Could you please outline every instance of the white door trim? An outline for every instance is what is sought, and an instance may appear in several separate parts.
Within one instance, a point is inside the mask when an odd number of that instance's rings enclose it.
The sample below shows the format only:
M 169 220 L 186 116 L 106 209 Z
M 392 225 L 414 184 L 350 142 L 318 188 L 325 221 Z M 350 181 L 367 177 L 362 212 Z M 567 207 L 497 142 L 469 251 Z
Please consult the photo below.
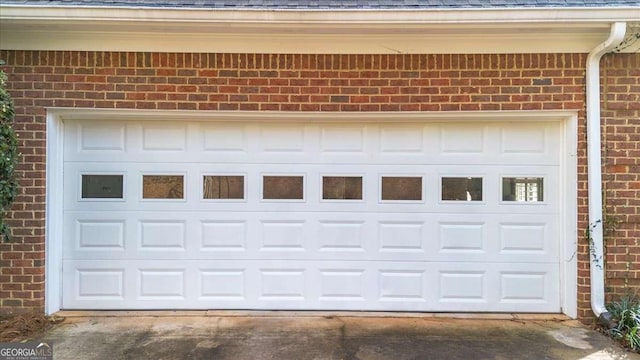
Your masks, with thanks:
M 62 288 L 62 251 L 63 203 L 62 199 L 63 179 L 63 133 L 64 121 L 68 119 L 99 120 L 137 120 L 148 119 L 159 120 L 238 121 L 345 122 L 412 122 L 499 121 L 517 122 L 538 121 L 557 121 L 563 124 L 562 184 L 566 185 L 566 191 L 561 192 L 562 215 L 561 224 L 564 243 L 560 247 L 561 312 L 572 318 L 577 317 L 577 242 L 578 238 L 577 223 L 577 112 L 567 111 L 444 112 L 409 112 L 405 113 L 389 112 L 362 113 L 318 112 L 301 113 L 297 112 L 227 112 L 205 111 L 155 111 L 49 108 L 47 114 L 47 150 L 46 177 L 47 181 L 46 210 L 46 277 L 45 306 L 47 315 L 61 310 Z
M 561 178 L 560 183 L 566 185 L 566 191 L 560 193 L 564 198 L 561 202 L 561 223 L 564 242 L 560 247 L 560 282 L 562 291 L 560 300 L 562 312 L 572 318 L 577 318 L 577 251 L 578 247 L 577 210 L 578 205 L 577 198 L 577 164 L 578 120 L 577 113 L 572 113 L 563 120 L 563 156 L 561 156 Z
M 50 315 L 60 310 L 62 302 L 62 262 L 63 218 L 63 137 L 64 131 L 62 119 L 53 111 L 48 111 L 46 129 L 46 191 L 45 246 L 46 256 L 45 263 L 46 267 L 45 280 L 45 313 Z

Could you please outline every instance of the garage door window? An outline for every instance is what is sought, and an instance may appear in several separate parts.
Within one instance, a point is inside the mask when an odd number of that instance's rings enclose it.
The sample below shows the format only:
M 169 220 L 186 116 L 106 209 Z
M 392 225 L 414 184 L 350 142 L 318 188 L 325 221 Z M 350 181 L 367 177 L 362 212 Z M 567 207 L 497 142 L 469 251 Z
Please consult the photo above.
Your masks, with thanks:
M 441 199 L 444 201 L 483 201 L 483 179 L 480 177 L 443 177 L 441 180 Z
M 362 182 L 363 184 L 362 177 L 331 176 L 322 176 L 322 188 L 323 200 L 363 200 Z
M 412 176 L 403 176 L 399 177 L 395 176 L 381 176 L 381 200 L 386 201 L 422 201 L 422 177 Z
M 81 194 L 82 199 L 123 199 L 123 175 L 108 175 L 82 174 L 82 187 Z
M 143 199 L 184 199 L 184 175 L 143 175 Z
M 203 178 L 203 199 L 219 199 L 240 200 L 244 199 L 244 176 L 234 175 L 231 176 L 227 175 L 205 175 Z
M 304 200 L 304 176 L 263 176 L 263 200 Z
M 544 181 L 542 177 L 504 177 L 502 180 L 502 201 L 525 202 L 540 202 L 544 201 Z

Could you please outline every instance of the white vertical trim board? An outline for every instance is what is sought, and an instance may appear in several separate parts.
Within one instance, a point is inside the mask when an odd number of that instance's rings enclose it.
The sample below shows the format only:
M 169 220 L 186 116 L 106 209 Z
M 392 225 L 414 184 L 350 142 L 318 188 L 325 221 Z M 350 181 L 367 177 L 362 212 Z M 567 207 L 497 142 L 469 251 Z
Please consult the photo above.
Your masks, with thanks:
M 563 122 L 563 150 L 563 154 L 562 175 L 561 184 L 565 184 L 566 191 L 563 192 L 563 209 L 561 213 L 563 228 L 563 242 L 561 245 L 561 255 L 560 270 L 562 312 L 572 318 L 577 318 L 577 252 L 578 248 L 577 209 L 577 160 L 578 121 L 577 114 L 567 116 Z
M 63 209 L 63 130 L 63 123 L 59 116 L 53 111 L 48 111 L 46 116 L 47 122 L 46 147 L 46 212 L 45 247 L 46 255 L 45 264 L 46 268 L 45 281 L 45 312 L 49 315 L 61 310 L 62 288 L 62 249 Z

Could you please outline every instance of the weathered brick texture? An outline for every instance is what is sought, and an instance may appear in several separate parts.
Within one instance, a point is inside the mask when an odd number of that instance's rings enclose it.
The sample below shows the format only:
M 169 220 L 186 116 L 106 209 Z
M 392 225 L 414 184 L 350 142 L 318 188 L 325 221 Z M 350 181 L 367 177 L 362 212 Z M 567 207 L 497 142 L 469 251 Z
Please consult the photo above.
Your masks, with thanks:
M 585 95 L 585 54 L 443 55 L 291 55 L 89 52 L 0 51 L 0 58 L 6 60 L 11 92 L 17 105 L 17 128 L 21 138 L 23 161 L 20 170 L 22 189 L 11 217 L 16 243 L 1 245 L 0 297 L 3 310 L 42 309 L 44 284 L 45 138 L 45 107 L 195 110 L 279 111 L 473 111 L 496 110 L 576 110 L 579 115 L 578 187 L 579 209 L 578 230 L 581 235 L 587 225 L 586 155 L 584 107 Z M 604 82 L 608 100 L 604 105 L 607 154 L 606 177 L 608 213 L 617 215 L 622 221 L 613 236 L 607 240 L 608 282 L 612 294 L 621 292 L 625 284 L 638 286 L 640 256 L 638 220 L 640 216 L 640 193 L 638 131 L 638 68 L 640 54 L 628 55 L 608 55 L 603 63 Z M 579 317 L 589 319 L 588 241 L 580 235 L 578 257 Z
M 640 54 L 620 54 L 607 56 L 602 60 L 601 69 L 604 94 L 602 98 L 603 159 L 604 171 L 603 182 L 605 205 L 606 284 L 608 300 L 631 293 L 640 294 Z

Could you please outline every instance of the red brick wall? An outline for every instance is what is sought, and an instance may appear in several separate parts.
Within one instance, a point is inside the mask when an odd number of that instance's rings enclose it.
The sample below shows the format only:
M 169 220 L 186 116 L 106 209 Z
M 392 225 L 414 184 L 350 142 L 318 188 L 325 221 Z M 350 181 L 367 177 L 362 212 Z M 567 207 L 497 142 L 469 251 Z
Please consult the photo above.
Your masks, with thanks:
M 587 226 L 586 172 L 584 122 L 584 83 L 586 54 L 466 55 L 290 55 L 76 52 L 0 51 L 0 59 L 7 61 L 11 92 L 17 104 L 17 129 L 22 140 L 23 163 L 20 169 L 22 192 L 14 208 L 12 223 L 16 242 L 1 245 L 0 297 L 3 310 L 42 309 L 44 282 L 45 107 L 79 107 L 88 108 L 289 111 L 428 111 L 535 110 L 566 109 L 579 111 L 579 156 L 578 177 L 579 199 L 579 233 Z M 640 207 L 632 195 L 621 190 L 608 198 L 608 204 L 619 196 L 627 200 L 615 208 L 625 211 L 625 223 L 620 225 L 615 238 L 616 245 L 634 242 L 635 265 L 638 261 L 638 214 Z M 587 240 L 581 236 L 579 240 L 579 317 L 590 319 Z M 638 115 L 610 108 L 606 124 L 626 115 L 627 132 L 634 131 L 637 140 Z M 616 63 L 611 67 L 627 73 L 614 76 L 633 80 L 634 73 L 625 69 L 620 56 L 609 56 L 606 60 Z M 626 254 L 610 256 L 621 248 L 608 249 L 608 261 L 628 264 Z M 624 171 L 635 179 L 624 186 L 638 187 L 638 169 L 628 166 Z M 621 286 L 618 279 L 629 273 L 609 272 L 609 286 Z M 626 95 L 619 89 L 618 94 L 610 93 L 618 105 Z M 607 134 L 616 134 L 623 129 L 615 123 Z M 638 65 L 638 54 L 624 58 Z M 626 151 L 625 144 L 620 140 L 615 146 Z M 627 181 L 615 174 L 615 181 Z M 638 271 L 633 273 L 637 284 Z M 638 94 L 637 78 L 634 92 Z M 612 147 L 611 135 L 607 144 Z
M 602 98 L 603 152 L 604 175 L 603 182 L 605 209 L 606 280 L 607 300 L 628 294 L 629 289 L 640 296 L 640 54 L 619 54 L 606 56 L 601 63 L 601 71 L 604 93 Z

